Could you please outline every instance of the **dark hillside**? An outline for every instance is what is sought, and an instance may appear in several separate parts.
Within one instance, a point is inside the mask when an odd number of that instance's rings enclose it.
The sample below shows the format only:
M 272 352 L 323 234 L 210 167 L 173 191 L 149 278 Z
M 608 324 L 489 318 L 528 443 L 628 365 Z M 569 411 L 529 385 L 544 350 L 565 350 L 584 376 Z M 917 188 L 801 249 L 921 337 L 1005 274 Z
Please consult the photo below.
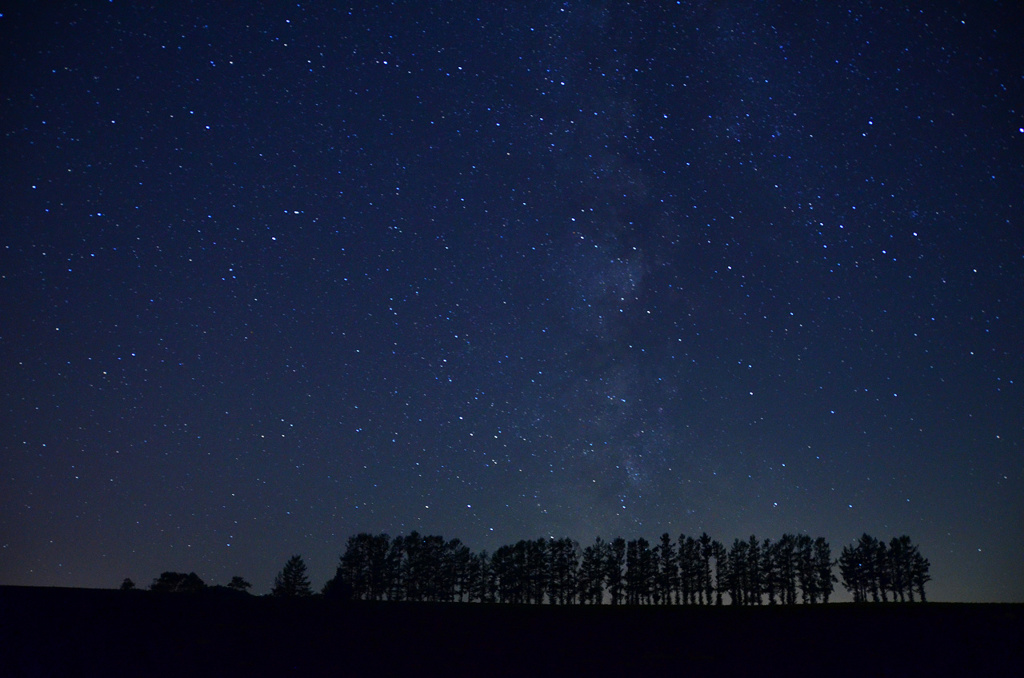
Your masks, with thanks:
M 984 671 L 1022 665 L 1023 605 L 908 604 L 832 605 L 751 608 L 528 606 L 463 604 L 333 603 L 317 598 L 294 601 L 253 597 L 217 588 L 193 595 L 92 590 L 0 587 L 0 676 L 91 675 L 448 675 L 506 676 L 549 675 L 640 675 L 654 670 L 666 675 L 771 675 L 790 672 L 838 675 L 981 675 Z

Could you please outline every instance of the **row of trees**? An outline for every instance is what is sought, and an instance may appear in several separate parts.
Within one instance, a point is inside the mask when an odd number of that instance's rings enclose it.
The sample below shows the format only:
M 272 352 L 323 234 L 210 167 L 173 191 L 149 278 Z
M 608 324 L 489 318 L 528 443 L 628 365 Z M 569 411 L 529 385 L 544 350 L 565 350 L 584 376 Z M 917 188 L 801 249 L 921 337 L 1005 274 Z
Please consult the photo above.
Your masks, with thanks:
M 726 594 L 731 605 L 780 605 L 828 603 L 837 581 L 832 569 L 838 562 L 843 584 L 856 601 L 924 601 L 930 565 L 907 536 L 894 537 L 888 544 L 865 534 L 857 542 L 844 548 L 838 561 L 833 560 L 829 544 L 823 538 L 786 534 L 776 540 L 736 539 L 729 548 L 705 534 L 695 538 L 681 535 L 674 542 L 667 532 L 654 545 L 645 539 L 603 541 L 600 537 L 584 548 L 569 538 L 524 540 L 498 548 L 492 555 L 485 551 L 474 553 L 459 540 L 413 532 L 406 536 L 361 533 L 350 537 L 333 578 L 323 587 L 324 596 L 347 599 L 540 604 L 723 605 Z M 276 576 L 271 596 L 300 597 L 313 595 L 302 557 L 295 554 Z M 194 592 L 207 587 L 195 573 L 164 572 L 149 588 L 159 592 Z M 236 575 L 225 588 L 246 593 L 252 585 Z M 127 578 L 121 589 L 135 588 Z
M 414 533 L 402 537 L 362 533 L 350 537 L 333 579 L 326 585 L 324 593 L 368 600 L 452 601 L 547 604 L 722 605 L 726 594 L 733 605 L 828 603 L 835 586 L 831 548 L 824 538 L 787 534 L 776 540 L 736 539 L 729 548 L 705 534 L 695 538 L 681 535 L 674 541 L 666 532 L 655 545 L 644 539 L 603 541 L 600 537 L 583 549 L 571 538 L 524 540 L 498 548 L 494 553 L 472 551 L 458 540 Z M 894 538 L 889 547 L 865 534 L 855 546 L 846 548 L 840 561 L 843 583 L 857 601 L 874 600 L 914 600 L 914 590 L 923 601 L 929 566 L 907 536 Z

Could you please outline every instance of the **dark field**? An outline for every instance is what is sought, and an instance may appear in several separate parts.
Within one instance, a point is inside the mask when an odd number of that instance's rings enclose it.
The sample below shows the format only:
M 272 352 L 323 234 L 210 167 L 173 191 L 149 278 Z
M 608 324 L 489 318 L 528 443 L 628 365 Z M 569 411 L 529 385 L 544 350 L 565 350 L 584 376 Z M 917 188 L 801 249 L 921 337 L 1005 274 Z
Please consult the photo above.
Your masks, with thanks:
M 380 675 L 573 676 L 776 675 L 873 676 L 1017 674 L 1024 665 L 1024 605 L 984 604 L 848 605 L 742 608 L 722 607 L 537 607 L 464 604 L 332 603 L 318 598 L 295 601 L 255 597 L 214 590 L 195 595 L 46 588 L 0 587 L 0 676 L 238 675 L 363 676 Z

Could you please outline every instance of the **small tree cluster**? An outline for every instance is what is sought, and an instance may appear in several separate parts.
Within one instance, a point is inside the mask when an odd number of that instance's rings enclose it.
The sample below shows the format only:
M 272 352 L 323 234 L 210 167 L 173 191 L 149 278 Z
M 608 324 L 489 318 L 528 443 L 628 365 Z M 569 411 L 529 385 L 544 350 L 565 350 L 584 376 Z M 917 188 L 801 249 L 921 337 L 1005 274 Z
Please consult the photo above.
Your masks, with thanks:
M 852 593 L 855 602 L 874 601 L 915 602 L 915 594 L 923 603 L 926 599 L 924 586 L 931 578 L 929 574 L 930 562 L 920 554 L 917 546 L 913 544 L 908 536 L 895 537 L 887 544 L 864 533 L 857 542 L 844 548 L 838 561 L 844 586 Z
M 252 588 L 252 584 L 247 581 L 241 576 L 233 576 L 229 583 L 225 587 L 238 592 L 246 593 Z
M 824 538 L 813 539 L 806 535 L 786 534 L 773 543 L 769 538 L 760 543 L 753 534 L 748 540 L 735 540 L 731 548 L 717 563 L 718 589 L 728 591 L 733 604 L 745 605 L 778 604 L 793 604 L 799 601 L 808 604 L 827 603 L 833 591 L 836 579 L 832 573 L 832 560 L 830 547 Z
M 203 590 L 206 586 L 202 579 L 193 572 L 187 574 L 167 571 L 163 573 L 151 583 L 150 588 L 151 591 L 163 593 L 194 593 Z
M 188 574 L 168 571 L 161 574 L 158 578 L 154 579 L 149 588 L 152 591 L 160 593 L 193 593 L 203 591 L 209 588 L 201 578 L 193 572 Z M 240 576 L 234 576 L 225 588 L 240 592 L 246 592 L 253 586 Z M 119 588 L 123 591 L 135 590 L 135 583 L 129 578 L 125 578 Z M 215 586 L 214 589 L 221 588 Z

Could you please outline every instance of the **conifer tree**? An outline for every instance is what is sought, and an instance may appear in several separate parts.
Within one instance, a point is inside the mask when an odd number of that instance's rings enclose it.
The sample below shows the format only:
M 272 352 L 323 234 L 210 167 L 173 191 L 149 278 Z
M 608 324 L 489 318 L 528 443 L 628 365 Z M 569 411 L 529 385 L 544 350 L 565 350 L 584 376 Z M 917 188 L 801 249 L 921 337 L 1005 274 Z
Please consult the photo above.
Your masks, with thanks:
M 908 591 L 912 591 L 910 581 L 909 552 L 910 548 L 909 537 L 905 536 L 893 537 L 889 543 L 888 554 L 888 581 L 894 602 L 906 602 Z
M 763 590 L 767 597 L 767 604 L 772 605 L 778 604 L 776 598 L 778 591 L 778 587 L 779 575 L 777 569 L 776 558 L 777 546 L 769 538 L 765 538 L 761 545 L 761 558 L 760 567 Z
M 720 606 L 723 604 L 723 595 L 725 587 L 722 585 L 723 575 L 723 569 L 727 567 L 727 551 L 725 547 L 721 542 L 714 540 L 710 545 L 712 556 L 716 563 L 715 580 L 713 586 L 715 594 L 715 605 Z
M 699 546 L 693 538 L 681 534 L 678 540 L 679 590 L 677 597 L 680 604 L 694 604 L 699 596 L 699 571 L 700 567 Z
M 839 560 L 840 571 L 843 585 L 851 594 L 855 603 L 865 602 L 866 596 L 865 572 L 857 549 L 853 546 L 845 546 L 842 551 Z
M 657 554 L 658 561 L 657 572 L 657 603 L 663 605 L 673 604 L 673 592 L 677 589 L 678 571 L 677 555 L 671 537 L 667 532 L 661 536 Z
M 931 578 L 929 573 L 930 565 L 929 561 L 920 554 L 916 546 L 913 546 L 910 558 L 911 563 L 910 570 L 913 589 L 917 591 L 918 596 L 921 602 L 926 602 L 926 598 L 924 586 Z
M 714 556 L 714 552 L 712 549 L 712 540 L 705 531 L 698 540 L 700 557 L 699 576 L 699 587 L 700 591 L 703 595 L 703 604 L 710 605 L 715 588 L 715 584 L 712 577 L 711 561 Z
M 761 605 L 763 601 L 762 597 L 763 591 L 763 578 L 761 566 L 761 547 L 755 535 L 751 535 L 748 540 L 747 559 L 747 604 Z
M 599 604 L 603 603 L 606 576 L 608 569 L 607 561 L 611 556 L 611 547 L 598 536 L 593 544 L 584 549 L 580 566 L 578 583 L 580 601 L 585 604 Z
M 310 596 L 312 592 L 309 581 L 306 575 L 306 566 L 300 555 L 293 555 L 287 562 L 281 572 L 276 576 L 272 590 L 272 595 L 280 597 L 293 598 Z
M 832 571 L 833 564 L 830 546 L 823 537 L 817 537 L 814 542 L 814 568 L 816 573 L 817 591 L 822 603 L 828 603 L 830 597 L 834 590 L 834 584 L 837 580 Z
M 817 598 L 817 573 L 814 566 L 813 541 L 807 534 L 801 534 L 796 537 L 795 561 L 797 582 L 800 589 L 803 603 L 815 603 Z
M 606 561 L 605 579 L 608 591 L 611 597 L 611 604 L 616 605 L 622 602 L 624 569 L 626 557 L 626 541 L 620 537 L 616 537 L 610 544 L 608 551 L 608 557 Z

